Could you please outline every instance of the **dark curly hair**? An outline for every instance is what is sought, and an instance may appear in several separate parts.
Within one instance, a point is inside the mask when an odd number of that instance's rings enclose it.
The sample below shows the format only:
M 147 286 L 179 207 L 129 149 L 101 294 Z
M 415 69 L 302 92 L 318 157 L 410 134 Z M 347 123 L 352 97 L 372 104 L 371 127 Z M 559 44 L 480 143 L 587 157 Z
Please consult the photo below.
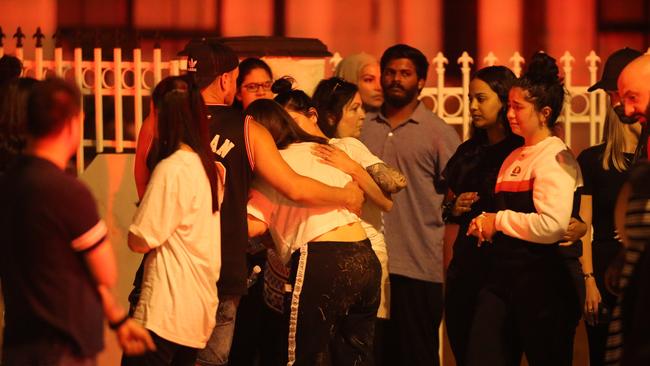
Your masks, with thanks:
M 547 121 L 547 125 L 550 129 L 555 125 L 562 109 L 565 95 L 565 90 L 562 78 L 559 77 L 559 70 L 554 58 L 542 52 L 537 52 L 532 57 L 525 74 L 514 82 L 513 87 L 518 87 L 527 92 L 526 100 L 534 104 L 536 110 L 540 111 L 545 107 L 551 108 L 551 113 Z
M 288 76 L 284 76 L 273 83 L 272 88 L 272 92 L 276 94 L 274 101 L 281 105 L 283 107 L 289 110 L 300 113 L 308 117 L 313 115 L 313 111 L 315 111 L 316 107 L 312 100 L 304 91 L 297 89 L 293 89 L 294 79 Z

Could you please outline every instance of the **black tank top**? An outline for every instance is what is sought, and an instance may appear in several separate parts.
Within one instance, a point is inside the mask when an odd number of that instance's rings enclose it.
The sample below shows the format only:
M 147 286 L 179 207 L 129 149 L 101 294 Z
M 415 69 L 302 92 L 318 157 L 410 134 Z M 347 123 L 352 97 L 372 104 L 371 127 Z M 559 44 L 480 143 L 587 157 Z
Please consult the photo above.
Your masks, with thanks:
M 221 214 L 221 247 L 222 259 L 220 278 L 218 284 L 218 291 L 220 295 L 243 295 L 247 293 L 246 281 L 247 277 L 246 250 L 248 240 L 247 213 L 246 207 L 248 198 L 248 193 L 253 174 L 253 170 L 248 153 L 247 127 L 241 112 L 231 107 L 220 105 L 209 105 L 208 110 L 208 117 L 211 139 L 211 147 L 215 155 L 215 160 L 224 165 L 226 172 L 226 177 L 223 202 L 220 208 Z

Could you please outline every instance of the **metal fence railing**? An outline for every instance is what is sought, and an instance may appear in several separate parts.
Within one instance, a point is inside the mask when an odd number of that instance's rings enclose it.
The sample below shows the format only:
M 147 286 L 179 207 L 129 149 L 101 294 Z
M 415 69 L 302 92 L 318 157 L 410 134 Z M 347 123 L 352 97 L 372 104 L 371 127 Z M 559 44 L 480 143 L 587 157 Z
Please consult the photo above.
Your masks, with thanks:
M 82 139 L 77 155 L 77 172 L 82 172 L 85 166 L 84 148 L 93 148 L 99 154 L 108 146 L 117 153 L 123 153 L 125 148 L 135 148 L 136 138 L 144 117 L 144 97 L 150 96 L 151 91 L 164 75 L 178 75 L 184 67 L 181 59 L 162 60 L 162 53 L 159 46 L 155 46 L 150 55 L 144 56 L 141 48 L 134 48 L 127 62 L 121 48 L 114 48 L 107 62 L 101 48 L 93 48 L 92 59 L 82 59 L 82 48 L 73 48 L 71 59 L 65 59 L 62 46 L 55 46 L 52 56 L 45 56 L 41 40 L 44 36 L 39 31 L 34 35 L 35 41 L 34 59 L 25 59 L 22 38 L 16 37 L 15 56 L 23 61 L 23 74 L 40 80 L 52 74 L 73 81 L 81 90 L 84 97 L 92 96 L 93 108 L 83 108 L 92 111 L 94 119 L 94 136 L 89 137 L 82 134 Z M 589 145 L 595 145 L 602 129 L 606 110 L 606 96 L 604 92 L 587 93 L 587 87 L 598 80 L 601 58 L 593 51 L 581 62 L 567 51 L 559 60 L 568 94 L 560 120 L 564 125 L 566 142 L 570 145 L 573 124 L 589 124 Z M 435 86 L 424 88 L 420 97 L 431 97 L 434 112 L 448 123 L 461 126 L 463 139 L 467 139 L 471 120 L 467 97 L 472 66 L 476 62 L 466 51 L 456 61 L 460 66 L 462 77 L 461 86 L 446 86 L 445 75 L 449 59 L 439 52 L 431 61 L 431 66 L 437 77 Z M 107 138 L 104 133 L 108 125 L 104 119 L 104 97 L 112 97 L 114 123 L 114 136 Z M 124 97 L 133 97 L 132 108 L 133 120 L 127 121 L 133 132 L 129 138 L 125 138 Z M 585 67 L 589 73 L 589 85 L 573 85 L 572 78 L 574 67 Z M 507 64 L 518 77 L 526 60 L 516 51 Z M 499 60 L 491 52 L 482 61 L 482 67 L 498 64 Z M 342 57 L 337 52 L 329 61 L 334 68 Z M 0 56 L 4 55 L 4 47 L 0 36 Z M 88 102 L 91 98 L 81 98 Z
M 584 59 L 584 63 L 576 63 L 576 58 L 567 50 L 559 59 L 559 68 L 563 74 L 565 86 L 568 92 L 562 113 L 558 121 L 564 123 L 564 139 L 570 147 L 572 139 L 572 127 L 576 124 L 588 124 L 589 134 L 589 146 L 596 144 L 602 131 L 607 106 L 606 93 L 601 90 L 590 93 L 586 89 L 600 78 L 599 66 L 603 60 L 593 51 Z M 437 76 L 436 87 L 424 87 L 420 97 L 430 97 L 433 103 L 433 111 L 448 123 L 462 126 L 462 136 L 464 140 L 468 138 L 471 119 L 467 97 L 469 89 L 470 77 L 474 60 L 466 51 L 457 60 L 461 70 L 462 78 L 461 86 L 454 87 L 445 85 L 445 74 L 449 61 L 440 51 L 430 62 Z M 589 85 L 573 85 L 573 78 L 574 64 L 584 67 L 589 71 Z M 505 65 L 510 67 L 517 76 L 521 74 L 525 60 L 519 53 L 515 52 Z M 497 65 L 499 61 L 491 51 L 483 60 L 481 67 Z M 330 62 L 335 66 L 342 58 L 337 52 Z M 448 103 L 450 99 L 456 99 L 456 103 Z M 450 104 L 456 109 L 448 110 Z M 650 54 L 649 48 L 646 54 Z

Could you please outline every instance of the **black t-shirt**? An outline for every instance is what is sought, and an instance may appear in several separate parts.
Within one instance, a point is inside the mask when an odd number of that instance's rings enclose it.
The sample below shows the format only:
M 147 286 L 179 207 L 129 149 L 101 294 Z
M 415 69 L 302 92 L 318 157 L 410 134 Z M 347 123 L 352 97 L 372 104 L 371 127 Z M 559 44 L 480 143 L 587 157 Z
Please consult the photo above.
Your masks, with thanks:
M 253 168 L 249 159 L 247 135 L 247 127 L 241 112 L 231 107 L 220 105 L 208 106 L 208 113 L 210 133 L 212 137 L 211 147 L 215 153 L 215 159 L 224 165 L 226 172 L 226 177 L 223 202 L 220 208 L 221 214 L 221 243 L 222 253 L 220 278 L 218 284 L 219 295 L 245 295 L 247 291 L 246 281 L 247 277 L 246 250 L 248 243 L 247 209 L 248 193 L 253 174 Z
M 58 338 L 70 344 L 72 351 L 84 357 L 96 355 L 103 347 L 103 315 L 101 301 L 94 282 L 83 258 L 84 253 L 95 248 L 102 243 L 106 235 L 106 226 L 98 215 L 94 199 L 88 189 L 76 179 L 62 171 L 49 161 L 31 156 L 19 157 L 0 180 L 0 231 L 4 237 L 0 244 L 0 273 L 6 308 L 5 345 L 24 344 L 34 340 Z
M 577 159 L 581 169 L 583 177 L 584 185 L 582 189 L 582 194 L 592 196 L 592 223 L 594 230 L 593 237 L 595 241 L 614 241 L 615 233 L 613 215 L 617 197 L 621 187 L 627 178 L 627 171 L 620 172 L 614 168 L 611 162 L 609 170 L 605 170 L 602 165 L 602 159 L 605 148 L 605 144 L 601 144 L 586 149 L 579 155 Z M 624 154 L 628 163 L 632 161 L 634 154 Z

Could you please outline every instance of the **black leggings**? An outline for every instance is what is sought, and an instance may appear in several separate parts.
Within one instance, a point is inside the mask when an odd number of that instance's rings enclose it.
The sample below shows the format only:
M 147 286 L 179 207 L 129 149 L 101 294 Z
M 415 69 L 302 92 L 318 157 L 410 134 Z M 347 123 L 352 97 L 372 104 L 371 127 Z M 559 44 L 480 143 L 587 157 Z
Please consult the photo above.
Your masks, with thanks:
M 290 306 L 284 308 L 289 311 L 288 361 L 296 365 L 318 366 L 323 365 L 372 365 L 372 356 L 375 320 L 379 303 L 381 270 L 379 262 L 367 239 L 361 242 L 311 242 L 292 255 L 292 268 L 290 280 L 293 285 Z

